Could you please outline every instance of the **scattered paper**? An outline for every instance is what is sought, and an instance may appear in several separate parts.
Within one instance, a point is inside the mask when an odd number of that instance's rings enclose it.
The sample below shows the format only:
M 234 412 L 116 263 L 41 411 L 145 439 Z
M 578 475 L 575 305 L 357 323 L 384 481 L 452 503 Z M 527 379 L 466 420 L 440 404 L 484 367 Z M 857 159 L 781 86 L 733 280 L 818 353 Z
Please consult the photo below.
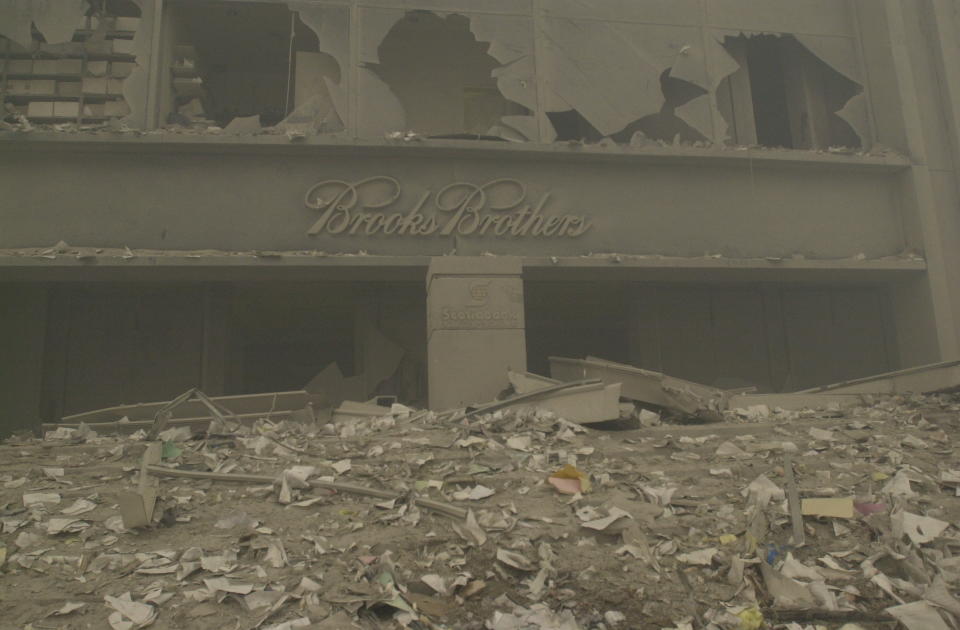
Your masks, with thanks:
M 785 491 L 764 475 L 760 475 L 749 484 L 746 489 L 742 491 L 743 496 L 747 498 L 748 503 L 756 506 L 762 508 L 766 507 L 771 501 L 781 501 L 785 500 Z
M 701 550 L 677 555 L 677 560 L 686 564 L 706 566 L 710 566 L 712 563 L 718 552 L 718 548 L 708 548 Z
M 528 436 L 512 436 L 506 440 L 506 446 L 514 450 L 525 451 L 529 451 L 533 440 Z
M 498 548 L 496 555 L 497 560 L 514 568 L 524 571 L 532 571 L 536 570 L 536 566 L 522 554 Z
M 22 495 L 23 506 L 29 509 L 50 504 L 59 504 L 61 501 L 61 496 L 57 493 L 26 493 Z
M 67 602 L 58 609 L 51 612 L 48 616 L 62 616 L 70 614 L 85 607 L 87 603 L 79 602 Z
M 582 526 L 591 529 L 602 531 L 608 528 L 614 522 L 622 518 L 631 518 L 630 514 L 624 510 L 614 506 L 609 509 L 607 517 L 587 521 L 582 523 Z
M 949 626 L 945 623 L 935 608 L 923 601 L 918 601 L 887 608 L 886 612 L 898 620 L 909 630 L 950 630 Z
M 761 573 L 767 590 L 773 598 L 775 607 L 786 609 L 797 609 L 812 608 L 817 605 L 817 600 L 805 585 L 795 580 L 788 578 L 764 562 L 760 563 Z
M 748 453 L 731 442 L 727 441 L 720 444 L 715 453 L 716 457 L 741 458 L 749 457 Z
M 114 628 L 142 628 L 148 626 L 154 622 L 158 613 L 157 609 L 152 605 L 133 601 L 129 591 L 118 597 L 105 595 L 104 599 L 108 606 L 112 607 L 116 612 L 110 616 L 109 621 Z M 126 623 L 133 624 L 128 626 Z
M 61 510 L 61 513 L 66 515 L 75 516 L 95 510 L 97 508 L 97 504 L 86 499 L 77 499 L 73 504 Z
M 482 485 L 478 485 L 471 488 L 456 492 L 452 495 L 455 500 L 480 500 L 492 496 L 496 492 L 492 489 Z
M 912 490 L 910 476 L 904 471 L 900 469 L 895 476 L 886 483 L 882 489 L 882 493 L 897 497 L 903 497 L 907 498 L 916 496 L 916 492 Z
M 931 542 L 943 533 L 949 525 L 947 522 L 930 517 L 922 516 L 899 510 L 890 515 L 895 537 L 907 535 L 913 543 L 919 545 Z

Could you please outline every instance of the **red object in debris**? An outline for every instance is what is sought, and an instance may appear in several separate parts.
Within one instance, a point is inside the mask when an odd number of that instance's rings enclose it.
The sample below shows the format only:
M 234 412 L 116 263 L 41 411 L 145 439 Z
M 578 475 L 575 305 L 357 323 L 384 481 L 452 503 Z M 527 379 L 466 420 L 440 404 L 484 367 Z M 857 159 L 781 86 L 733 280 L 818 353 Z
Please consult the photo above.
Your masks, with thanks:
M 866 516 L 871 514 L 883 512 L 887 511 L 887 505 L 882 503 L 855 503 L 854 504 L 855 509 L 861 514 Z

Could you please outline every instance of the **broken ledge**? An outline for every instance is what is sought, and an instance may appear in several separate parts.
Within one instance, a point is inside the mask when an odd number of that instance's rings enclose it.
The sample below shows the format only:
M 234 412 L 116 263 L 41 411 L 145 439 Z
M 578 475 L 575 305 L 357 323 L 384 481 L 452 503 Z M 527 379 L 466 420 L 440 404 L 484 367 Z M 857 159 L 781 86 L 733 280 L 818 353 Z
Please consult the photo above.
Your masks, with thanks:
M 857 153 L 747 147 L 702 147 L 687 145 L 666 146 L 655 144 L 640 146 L 559 142 L 549 144 L 464 140 L 418 139 L 409 141 L 381 139 L 359 139 L 342 136 L 312 136 L 293 142 L 282 135 L 185 134 L 153 131 L 120 133 L 72 133 L 36 130 L 29 132 L 0 132 L 0 149 L 63 150 L 124 152 L 155 151 L 218 153 L 244 153 L 255 149 L 259 153 L 282 154 L 320 154 L 367 153 L 437 156 L 474 152 L 479 155 L 525 159 L 625 160 L 715 164 L 719 162 L 806 167 L 868 169 L 873 172 L 895 172 L 911 167 L 911 159 L 895 153 Z
M 376 255 L 361 253 L 328 253 L 317 251 L 251 251 L 235 252 L 215 250 L 134 250 L 69 246 L 69 251 L 53 254 L 44 248 L 0 249 L 0 267 L 11 271 L 17 267 L 26 270 L 59 269 L 188 268 L 212 269 L 234 268 L 288 269 L 325 267 L 339 269 L 380 269 L 387 268 L 423 271 L 429 265 L 431 257 L 419 255 Z M 630 270 L 657 269 L 667 270 L 820 271 L 891 272 L 921 272 L 927 269 L 926 260 L 916 256 L 897 256 L 869 259 L 858 257 L 839 259 L 774 258 L 726 258 L 718 256 L 690 257 L 618 254 L 595 254 L 576 256 L 522 256 L 524 270 L 539 274 L 555 269 L 575 270 L 615 269 Z

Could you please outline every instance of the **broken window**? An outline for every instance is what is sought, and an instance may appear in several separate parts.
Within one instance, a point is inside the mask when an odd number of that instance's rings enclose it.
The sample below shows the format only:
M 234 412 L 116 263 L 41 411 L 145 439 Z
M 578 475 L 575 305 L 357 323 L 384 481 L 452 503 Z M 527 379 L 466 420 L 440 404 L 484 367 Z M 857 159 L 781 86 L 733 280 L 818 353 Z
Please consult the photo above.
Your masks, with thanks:
M 556 141 L 578 141 L 594 143 L 600 141 L 604 136 L 575 109 L 556 112 L 548 112 L 547 116 L 556 132 Z
M 671 143 L 693 143 L 707 140 L 702 134 L 677 115 L 676 110 L 696 98 L 706 94 L 707 90 L 690 82 L 672 77 L 668 68 L 660 75 L 660 87 L 665 100 L 658 113 L 649 115 L 632 122 L 622 130 L 610 136 L 614 141 L 621 143 L 636 143 L 638 139 L 637 134 L 642 134 L 642 138 Z
M 340 65 L 332 56 L 321 51 L 317 33 L 301 19 L 301 15 L 282 4 L 242 2 L 181 2 L 173 5 L 165 26 L 164 39 L 169 81 L 165 83 L 160 118 L 163 123 L 203 127 L 218 125 L 239 133 L 252 132 L 284 122 L 309 128 L 302 131 L 329 132 L 344 129 L 332 100 L 328 85 L 340 82 Z
M 134 39 L 140 23 L 140 8 L 131 0 L 88 0 L 84 3 L 68 2 L 28 3 L 12 0 L 0 8 L 0 90 L 4 103 L 4 121 L 14 123 L 26 119 L 35 123 L 102 123 L 112 118 L 127 116 L 131 111 L 123 95 L 123 83 L 136 66 Z
M 720 84 L 717 97 L 720 109 L 729 126 L 729 136 L 734 144 L 803 149 L 825 149 L 832 146 L 861 147 L 861 140 L 850 124 L 837 115 L 853 97 L 862 92 L 862 86 L 847 78 L 815 55 L 793 36 L 762 35 L 726 37 L 723 46 L 741 67 Z
M 504 118 L 531 115 L 529 109 L 503 96 L 497 78 L 502 63 L 491 55 L 492 44 L 479 38 L 474 31 L 477 26 L 471 18 L 458 14 L 440 15 L 427 11 L 396 12 L 392 11 L 367 11 L 364 17 L 368 24 L 389 27 L 382 39 L 371 38 L 365 42 L 361 54 L 361 135 L 407 131 L 428 137 L 474 139 L 500 139 L 504 134 L 500 126 Z M 402 127 L 382 129 L 385 120 Z M 500 47 L 505 55 L 516 52 Z M 512 77 L 503 77 L 503 81 L 511 81 Z
M 648 140 L 670 143 L 693 143 L 707 140 L 705 136 L 677 115 L 677 109 L 696 98 L 707 94 L 707 90 L 690 82 L 672 77 L 670 67 L 660 74 L 660 89 L 663 95 L 663 103 L 659 112 L 645 116 L 634 121 L 609 136 L 615 142 L 627 144 L 636 144 Z M 556 141 L 579 141 L 591 143 L 600 141 L 604 136 L 575 109 L 546 114 L 556 131 Z

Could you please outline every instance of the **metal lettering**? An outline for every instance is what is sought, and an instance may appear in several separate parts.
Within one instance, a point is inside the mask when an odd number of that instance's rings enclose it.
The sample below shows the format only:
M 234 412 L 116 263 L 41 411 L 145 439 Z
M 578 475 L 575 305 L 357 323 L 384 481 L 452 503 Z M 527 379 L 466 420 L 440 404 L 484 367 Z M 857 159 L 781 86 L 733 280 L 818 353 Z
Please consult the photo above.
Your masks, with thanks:
M 307 231 L 307 235 L 430 236 L 478 236 L 548 238 L 575 238 L 589 231 L 593 224 L 586 216 L 574 214 L 549 214 L 546 209 L 551 195 L 548 191 L 532 201 L 528 200 L 526 186 L 517 180 L 506 178 L 497 179 L 481 184 L 454 181 L 435 192 L 428 190 L 421 193 L 416 203 L 406 209 L 394 207 L 401 196 L 401 186 L 397 179 L 386 176 L 374 176 L 354 182 L 333 179 L 319 182 L 308 189 L 304 202 L 306 207 L 319 212 L 320 216 Z

